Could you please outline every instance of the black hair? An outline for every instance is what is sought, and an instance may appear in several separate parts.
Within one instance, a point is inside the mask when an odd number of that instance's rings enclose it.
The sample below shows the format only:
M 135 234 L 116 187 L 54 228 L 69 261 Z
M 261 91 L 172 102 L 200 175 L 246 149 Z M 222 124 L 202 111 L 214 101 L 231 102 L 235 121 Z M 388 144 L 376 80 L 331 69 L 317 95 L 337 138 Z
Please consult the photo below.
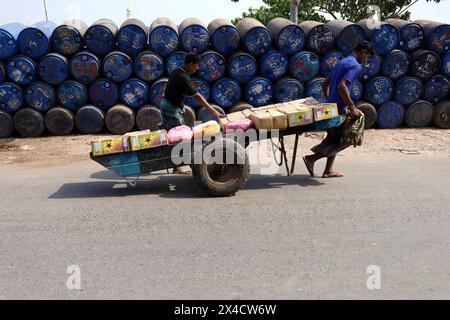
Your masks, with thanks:
M 197 53 L 188 53 L 186 57 L 185 64 L 196 64 L 201 62 L 201 56 Z
M 375 56 L 375 51 L 374 47 L 370 42 L 366 41 L 362 41 L 356 45 L 355 50 L 356 53 L 361 53 L 365 51 L 366 52 L 373 56 L 374 54 Z

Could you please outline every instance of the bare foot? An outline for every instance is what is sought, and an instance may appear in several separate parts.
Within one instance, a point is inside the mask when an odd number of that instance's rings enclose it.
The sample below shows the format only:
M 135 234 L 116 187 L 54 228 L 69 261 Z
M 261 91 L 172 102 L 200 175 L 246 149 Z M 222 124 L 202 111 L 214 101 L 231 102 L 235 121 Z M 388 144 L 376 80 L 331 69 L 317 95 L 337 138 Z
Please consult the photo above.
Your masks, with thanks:
M 305 156 L 307 157 L 303 157 L 304 162 L 307 169 L 311 177 L 314 177 L 315 176 L 314 171 L 314 163 L 311 163 L 309 160 L 309 156 Z
M 337 172 L 328 172 L 323 174 L 323 178 L 340 178 L 345 176 L 341 173 Z

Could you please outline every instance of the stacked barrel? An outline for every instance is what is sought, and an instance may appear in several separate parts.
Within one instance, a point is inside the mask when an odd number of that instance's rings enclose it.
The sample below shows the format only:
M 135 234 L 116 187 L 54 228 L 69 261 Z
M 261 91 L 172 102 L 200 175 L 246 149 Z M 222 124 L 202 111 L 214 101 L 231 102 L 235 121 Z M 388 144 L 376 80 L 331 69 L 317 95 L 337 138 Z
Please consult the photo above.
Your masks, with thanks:
M 366 127 L 393 128 L 404 125 L 411 127 L 424 127 L 433 124 L 443 128 L 450 128 L 450 25 L 422 20 L 411 22 L 391 18 L 381 23 L 365 20 L 355 23 L 337 20 L 327 23 L 305 21 L 297 25 L 284 18 L 273 19 L 266 26 L 253 18 L 245 18 L 235 25 L 224 19 L 217 19 L 206 25 L 197 18 L 188 18 L 178 26 L 170 19 L 160 18 L 148 25 L 136 19 L 127 20 L 119 27 L 111 20 L 101 19 L 89 26 L 80 21 L 67 21 L 58 26 L 51 22 L 41 22 L 30 27 L 16 23 L 0 27 L 0 139 L 15 134 L 25 137 L 35 137 L 47 132 L 54 135 L 65 135 L 75 132 L 93 134 L 105 131 L 120 134 L 137 129 L 157 129 L 161 122 L 160 106 L 171 71 L 182 65 L 188 52 L 199 52 L 202 60 L 200 68 L 193 81 L 198 90 L 222 114 L 311 96 L 324 102 L 322 84 L 338 61 L 350 55 L 358 41 L 369 40 L 378 52 L 363 67 L 363 72 L 350 91 L 352 98 L 366 115 Z M 192 98 L 186 98 L 185 121 L 192 126 L 195 121 L 209 121 L 213 116 Z

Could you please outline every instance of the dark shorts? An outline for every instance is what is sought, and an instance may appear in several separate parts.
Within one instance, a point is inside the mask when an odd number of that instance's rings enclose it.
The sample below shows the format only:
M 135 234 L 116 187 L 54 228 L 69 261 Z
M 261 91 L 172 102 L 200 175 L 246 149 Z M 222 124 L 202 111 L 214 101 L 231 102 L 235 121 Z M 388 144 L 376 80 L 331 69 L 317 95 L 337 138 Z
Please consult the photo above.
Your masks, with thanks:
M 170 104 L 167 100 L 163 99 L 163 100 L 161 104 L 161 114 L 163 119 L 164 125 L 166 130 L 169 131 L 173 128 L 184 125 L 185 124 L 184 119 L 184 111 L 181 109 L 177 107 Z
M 351 145 L 341 145 L 340 142 L 342 134 L 343 127 L 341 125 L 340 127 L 336 127 L 328 129 L 326 138 L 322 142 L 310 150 L 316 154 L 320 154 L 325 157 L 329 157 L 333 156 L 349 147 Z

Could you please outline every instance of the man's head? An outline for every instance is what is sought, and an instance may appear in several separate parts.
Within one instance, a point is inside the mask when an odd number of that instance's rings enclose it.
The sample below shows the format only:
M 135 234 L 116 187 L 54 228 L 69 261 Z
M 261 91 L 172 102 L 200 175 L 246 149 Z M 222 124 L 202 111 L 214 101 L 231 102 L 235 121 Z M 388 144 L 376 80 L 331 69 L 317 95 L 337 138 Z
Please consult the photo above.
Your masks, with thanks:
M 193 74 L 197 72 L 198 71 L 201 60 L 201 56 L 197 53 L 189 53 L 186 57 L 184 69 L 190 74 Z
M 362 64 L 366 63 L 369 58 L 374 55 L 375 55 L 375 50 L 372 44 L 371 44 L 367 41 L 363 41 L 359 43 L 358 43 L 355 49 L 355 55 L 360 63 Z

